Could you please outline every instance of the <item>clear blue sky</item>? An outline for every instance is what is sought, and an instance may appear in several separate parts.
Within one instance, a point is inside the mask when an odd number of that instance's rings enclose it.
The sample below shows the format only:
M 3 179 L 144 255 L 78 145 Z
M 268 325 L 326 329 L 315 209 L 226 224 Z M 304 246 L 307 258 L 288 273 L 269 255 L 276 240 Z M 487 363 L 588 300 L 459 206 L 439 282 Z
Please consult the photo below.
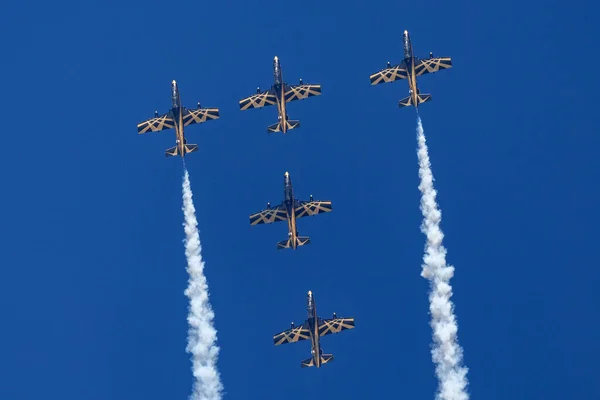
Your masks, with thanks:
M 397 100 L 407 95 L 406 82 L 370 87 L 368 76 L 402 57 L 401 32 L 410 30 L 416 55 L 452 56 L 454 68 L 419 79 L 420 90 L 434 97 L 421 110 L 442 210 L 448 261 L 457 268 L 452 284 L 472 399 L 600 399 L 597 371 L 599 321 L 598 268 L 599 139 L 597 62 L 598 6 L 582 2 L 569 3 L 524 1 L 431 3 L 425 2 L 180 2 L 172 8 L 160 1 L 30 2 L 6 4 L 0 17 L 3 122 L 1 254 L 0 399 L 185 399 L 192 387 L 189 355 L 185 352 L 187 303 L 181 203 L 181 161 L 162 156 L 175 142 L 173 131 L 138 136 L 135 124 L 170 107 L 169 84 L 178 80 L 184 104 L 221 108 L 221 119 L 187 129 L 188 141 L 201 145 L 188 159 L 221 353 L 218 364 L 228 399 L 326 399 L 432 399 L 437 385 L 429 351 L 428 282 L 419 276 L 424 242 L 420 222 L 414 109 L 397 109 Z M 311 244 L 296 251 L 276 251 L 275 244 L 286 236 L 286 224 L 249 227 L 248 215 L 282 199 L 283 172 L 290 171 L 298 197 L 333 200 L 333 213 L 298 221 L 300 233 L 312 237 Z M 355 316 L 357 329 L 323 339 L 322 348 L 336 359 L 321 369 L 300 369 L 299 362 L 310 355 L 309 343 L 273 347 L 272 335 L 305 318 L 305 294 L 314 291 L 320 316 Z M 290 104 L 289 115 L 303 124 L 287 136 L 266 134 L 266 126 L 277 121 L 275 108 L 239 112 L 238 100 L 272 84 L 272 58 L 280 56 L 285 81 L 323 84 L 323 96 Z

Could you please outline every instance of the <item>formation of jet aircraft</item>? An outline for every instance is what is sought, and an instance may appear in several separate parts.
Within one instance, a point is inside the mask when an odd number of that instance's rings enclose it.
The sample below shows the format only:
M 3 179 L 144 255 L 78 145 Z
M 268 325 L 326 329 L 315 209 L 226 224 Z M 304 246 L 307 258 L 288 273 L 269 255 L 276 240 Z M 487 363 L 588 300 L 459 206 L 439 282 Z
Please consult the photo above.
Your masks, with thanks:
M 250 225 L 267 224 L 280 221 L 288 221 L 288 238 L 277 243 L 277 249 L 296 249 L 311 242 L 309 237 L 299 235 L 296 224 L 298 218 L 332 211 L 332 201 L 315 201 L 311 194 L 309 201 L 300 201 L 294 197 L 290 173 L 284 172 L 284 198 L 281 204 L 273 207 L 268 202 L 266 210 L 250 215 Z M 300 79 L 299 85 L 289 85 L 283 81 L 281 65 L 278 57 L 274 57 L 273 64 L 274 83 L 269 90 L 262 92 L 259 87 L 256 94 L 243 99 L 239 102 L 240 110 L 244 110 L 277 104 L 278 122 L 267 127 L 267 131 L 285 133 L 300 126 L 299 120 L 289 120 L 287 112 L 287 103 L 321 94 L 321 84 L 306 84 Z M 176 146 L 166 150 L 165 156 L 184 156 L 199 149 L 197 144 L 188 144 L 184 134 L 184 127 L 219 118 L 219 108 L 202 108 L 199 101 L 196 109 L 188 109 L 182 106 L 177 82 L 173 79 L 171 88 L 172 108 L 166 113 L 159 116 L 157 110 L 154 117 L 138 124 L 138 133 L 155 132 L 167 129 L 175 128 L 176 138 Z M 430 51 L 429 59 L 420 59 L 414 56 L 410 36 L 405 30 L 403 35 L 404 51 L 404 58 L 398 65 L 392 66 L 389 61 L 386 68 L 370 76 L 371 85 L 406 79 L 409 87 L 409 96 L 399 101 L 399 107 L 416 106 L 432 99 L 430 94 L 421 94 L 417 86 L 416 78 L 421 75 L 452 67 L 451 57 L 442 57 L 434 58 Z M 297 328 L 292 321 L 291 328 L 272 337 L 275 345 L 311 339 L 311 357 L 301 362 L 302 367 L 319 367 L 334 359 L 332 354 L 323 354 L 320 344 L 320 337 L 345 330 L 354 328 L 354 318 L 338 318 L 334 312 L 332 320 L 318 317 L 312 292 L 308 291 L 307 307 L 308 319 Z
M 279 249 L 290 248 L 295 249 L 300 246 L 310 243 L 310 237 L 299 236 L 296 224 L 296 220 L 306 216 L 310 216 L 332 211 L 332 205 L 331 201 L 314 201 L 312 194 L 309 201 L 300 201 L 294 197 L 292 183 L 289 172 L 285 172 L 284 177 L 284 199 L 281 204 L 274 207 L 269 202 L 266 209 L 260 212 L 250 215 L 250 225 L 266 224 L 287 220 L 288 224 L 288 239 L 278 242 L 277 247 Z
M 438 70 L 451 68 L 452 62 L 450 57 L 442 57 L 434 58 L 431 52 L 429 58 L 422 60 L 414 56 L 410 37 L 408 31 L 405 30 L 403 35 L 404 51 L 404 58 L 398 65 L 392 66 L 390 62 L 387 63 L 387 67 L 379 72 L 371 75 L 370 80 L 372 85 L 375 85 L 386 82 L 392 82 L 401 79 L 407 79 L 409 88 L 409 96 L 399 101 L 399 107 L 412 106 L 418 107 L 418 105 L 431 100 L 431 94 L 421 94 L 417 86 L 416 77 L 424 74 L 437 72 Z
M 282 68 L 279 59 L 276 55 L 273 61 L 273 71 L 274 83 L 268 90 L 262 92 L 258 86 L 256 94 L 245 98 L 239 101 L 240 110 L 263 107 L 276 104 L 278 112 L 278 122 L 267 127 L 268 133 L 279 132 L 285 133 L 300 126 L 300 120 L 290 120 L 287 113 L 287 103 L 309 97 L 321 95 L 321 84 L 306 84 L 300 79 L 299 85 L 290 85 L 283 80 Z M 372 85 L 406 79 L 409 87 L 409 95 L 399 101 L 399 107 L 412 106 L 418 108 L 419 104 L 432 100 L 430 94 L 421 94 L 417 84 L 417 77 L 429 73 L 434 73 L 440 70 L 453 67 L 451 57 L 436 57 L 430 52 L 429 59 L 420 59 L 413 54 L 412 44 L 409 33 L 405 30 L 403 34 L 404 58 L 399 64 L 392 66 L 389 61 L 386 68 L 370 76 L 370 81 Z M 173 79 L 172 84 L 172 108 L 166 113 L 160 116 L 156 110 L 154 117 L 138 124 L 138 133 L 142 134 L 150 131 L 155 132 L 167 129 L 175 128 L 176 134 L 176 146 L 167 149 L 165 153 L 166 157 L 179 155 L 183 157 L 188 153 L 196 151 L 199 147 L 195 144 L 187 144 L 184 134 L 184 127 L 193 124 L 203 123 L 208 120 L 219 118 L 219 108 L 210 108 L 202 109 L 199 101 L 196 110 L 188 109 L 182 106 L 177 83 Z
M 282 71 L 279 59 L 275 56 L 273 62 L 273 66 L 274 84 L 268 90 L 261 93 L 259 86 L 256 94 L 240 100 L 239 105 L 241 110 L 245 110 L 253 108 L 260 108 L 265 106 L 277 104 L 278 112 L 278 122 L 267 127 L 268 132 L 281 132 L 285 133 L 300 126 L 300 121 L 288 119 L 286 103 L 296 100 L 303 99 L 321 94 L 321 85 L 317 84 L 306 84 L 300 79 L 299 85 L 289 85 L 283 81 L 282 75 Z
M 293 321 L 291 324 L 291 328 L 273 336 L 275 346 L 287 343 L 292 343 L 309 339 L 311 340 L 311 357 L 301 362 L 301 367 L 310 367 L 314 366 L 318 368 L 322 365 L 333 360 L 334 356 L 331 354 L 324 354 L 320 345 L 320 338 L 331 333 L 338 333 L 343 330 L 355 328 L 355 323 L 354 318 L 338 318 L 334 311 L 332 319 L 323 319 L 318 316 L 314 297 L 311 291 L 308 291 L 307 300 L 307 318 L 304 323 L 296 327 Z

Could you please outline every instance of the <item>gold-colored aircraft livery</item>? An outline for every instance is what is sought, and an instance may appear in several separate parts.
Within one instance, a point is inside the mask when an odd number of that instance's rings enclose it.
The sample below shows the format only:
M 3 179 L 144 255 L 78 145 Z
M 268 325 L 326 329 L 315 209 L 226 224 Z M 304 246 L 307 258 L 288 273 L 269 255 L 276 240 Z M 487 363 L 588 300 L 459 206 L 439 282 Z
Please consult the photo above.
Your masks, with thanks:
M 271 207 L 271 203 L 267 203 L 267 209 L 250 216 L 250 225 L 267 224 L 287 220 L 288 224 L 288 239 L 278 242 L 277 249 L 291 248 L 295 249 L 300 246 L 310 243 L 310 238 L 299 236 L 296 224 L 296 220 L 306 216 L 310 216 L 332 211 L 332 205 L 331 201 L 314 201 L 312 194 L 309 201 L 300 201 L 294 198 L 292 184 L 290 176 L 287 171 L 284 175 L 284 201 L 279 205 L 275 207 Z
M 401 79 L 407 79 L 409 87 L 409 96 L 399 101 L 399 107 L 412 106 L 418 107 L 419 104 L 431 100 L 431 94 L 421 94 L 417 86 L 416 77 L 428 73 L 436 73 L 438 70 L 451 68 L 452 62 L 450 57 L 443 57 L 433 58 L 433 54 L 430 51 L 430 58 L 421 60 L 413 56 L 413 52 L 409 33 L 405 30 L 403 35 L 404 47 L 404 58 L 400 64 L 392 67 L 389 61 L 387 67 L 381 71 L 370 76 L 371 85 L 374 85 L 386 82 L 392 82 Z
M 179 155 L 183 157 L 188 153 L 195 152 L 198 148 L 198 144 L 187 144 L 184 134 L 184 127 L 189 125 L 202 123 L 206 121 L 219 118 L 219 109 L 215 108 L 202 109 L 199 101 L 197 104 L 197 109 L 193 110 L 185 108 L 181 105 L 181 101 L 178 86 L 175 80 L 172 81 L 172 108 L 165 114 L 159 116 L 157 110 L 154 117 L 137 125 L 138 133 L 143 134 L 150 131 L 155 132 L 167 129 L 175 128 L 176 136 L 176 146 L 166 150 L 165 155 L 166 157 Z
M 333 354 L 323 354 L 320 344 L 320 337 L 333 333 L 338 333 L 343 330 L 355 328 L 355 323 L 354 318 L 338 318 L 334 311 L 332 319 L 323 319 L 317 316 L 315 301 L 311 291 L 308 291 L 307 306 L 308 319 L 301 325 L 296 328 L 293 321 L 291 324 L 291 328 L 281 333 L 277 334 L 273 337 L 275 346 L 287 343 L 292 343 L 303 340 L 311 339 L 311 357 L 301 362 L 301 367 L 310 367 L 314 366 L 318 368 L 323 364 L 333 360 Z
M 300 121 L 288 119 L 286 103 L 296 100 L 303 99 L 321 94 L 321 85 L 317 84 L 303 84 L 302 78 L 299 85 L 289 85 L 282 80 L 282 72 L 279 60 L 276 55 L 273 62 L 274 64 L 274 85 L 268 90 L 261 93 L 260 88 L 257 88 L 257 94 L 241 100 L 239 103 L 241 110 L 246 110 L 252 108 L 260 108 L 265 106 L 277 104 L 278 110 L 278 122 L 267 127 L 267 132 L 283 132 L 284 134 L 288 131 L 300 126 Z

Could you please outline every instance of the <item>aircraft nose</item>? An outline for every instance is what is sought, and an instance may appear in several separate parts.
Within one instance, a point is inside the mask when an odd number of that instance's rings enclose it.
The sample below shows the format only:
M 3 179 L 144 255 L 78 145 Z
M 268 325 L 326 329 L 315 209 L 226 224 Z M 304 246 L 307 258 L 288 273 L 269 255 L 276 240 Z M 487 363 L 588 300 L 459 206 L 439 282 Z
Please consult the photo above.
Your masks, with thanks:
M 308 293 L 309 296 L 312 296 L 312 291 L 309 290 Z
M 406 29 L 404 32 L 405 37 L 406 36 L 408 35 L 408 31 Z
M 274 61 L 278 62 L 276 61 L 278 61 L 278 57 L 276 55 L 274 58 Z
M 289 172 L 286 171 L 284 175 L 285 177 L 289 177 Z
M 176 81 L 174 79 L 172 82 L 172 85 L 176 85 Z

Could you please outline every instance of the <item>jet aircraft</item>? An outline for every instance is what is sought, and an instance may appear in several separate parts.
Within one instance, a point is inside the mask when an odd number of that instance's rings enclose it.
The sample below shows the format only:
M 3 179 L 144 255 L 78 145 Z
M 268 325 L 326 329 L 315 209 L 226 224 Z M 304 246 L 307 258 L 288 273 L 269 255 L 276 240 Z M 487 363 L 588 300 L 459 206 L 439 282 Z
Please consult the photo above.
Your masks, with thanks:
M 450 57 L 440 57 L 434 58 L 431 51 L 428 59 L 421 60 L 417 57 L 413 56 L 411 41 L 408 31 L 405 30 L 403 35 L 404 49 L 404 58 L 400 64 L 392 67 L 390 62 L 386 63 L 388 67 L 370 76 L 371 85 L 379 84 L 385 82 L 392 82 L 401 79 L 407 79 L 409 88 L 409 96 L 399 101 L 399 107 L 410 106 L 414 106 L 418 108 L 419 104 L 431 100 L 431 94 L 421 94 L 417 86 L 416 77 L 428 73 L 436 73 L 438 70 L 451 68 L 452 62 Z
M 293 321 L 291 324 L 291 328 L 281 333 L 277 334 L 273 337 L 275 346 L 287 343 L 293 343 L 302 340 L 311 339 L 311 357 L 301 362 L 301 367 L 310 367 L 314 366 L 318 368 L 323 364 L 333 360 L 333 354 L 323 354 L 320 344 L 320 337 L 333 333 L 338 333 L 343 330 L 355 328 L 355 323 L 354 318 L 338 318 L 334 311 L 332 319 L 323 319 L 317 316 L 315 301 L 311 291 L 308 291 L 307 306 L 308 319 L 301 325 L 296 328 Z
M 288 119 L 286 103 L 296 100 L 303 99 L 321 94 L 321 85 L 317 84 L 304 84 L 301 78 L 298 85 L 289 85 L 283 81 L 281 66 L 278 57 L 274 56 L 273 67 L 274 83 L 270 89 L 261 93 L 260 87 L 257 88 L 257 94 L 241 100 L 239 103 L 241 110 L 246 110 L 252 108 L 260 108 L 265 106 L 277 104 L 278 112 L 278 122 L 267 127 L 267 132 L 271 133 L 280 131 L 284 133 L 300 126 L 300 121 Z
M 267 209 L 255 214 L 250 215 L 250 225 L 267 224 L 287 220 L 288 224 L 288 239 L 278 242 L 277 247 L 279 249 L 290 248 L 295 249 L 300 246 L 310 243 L 310 238 L 299 236 L 296 224 L 296 219 L 304 217 L 332 211 L 332 205 L 331 201 L 314 201 L 312 194 L 309 201 L 300 201 L 294 198 L 292 183 L 289 173 L 285 171 L 284 178 L 284 201 L 279 205 L 272 208 L 270 203 L 267 203 Z
M 138 133 L 143 134 L 150 131 L 155 132 L 167 129 L 175 128 L 176 138 L 176 146 L 166 150 L 165 155 L 166 157 L 179 155 L 183 157 L 188 153 L 195 152 L 198 148 L 198 144 L 187 144 L 184 134 L 184 127 L 193 124 L 199 124 L 206 121 L 219 118 L 219 108 L 201 108 L 200 102 L 197 103 L 197 109 L 194 110 L 185 108 L 181 104 L 179 89 L 175 80 L 173 80 L 171 89 L 172 107 L 166 114 L 159 116 L 157 111 L 155 111 L 155 117 L 140 123 L 137 125 Z

